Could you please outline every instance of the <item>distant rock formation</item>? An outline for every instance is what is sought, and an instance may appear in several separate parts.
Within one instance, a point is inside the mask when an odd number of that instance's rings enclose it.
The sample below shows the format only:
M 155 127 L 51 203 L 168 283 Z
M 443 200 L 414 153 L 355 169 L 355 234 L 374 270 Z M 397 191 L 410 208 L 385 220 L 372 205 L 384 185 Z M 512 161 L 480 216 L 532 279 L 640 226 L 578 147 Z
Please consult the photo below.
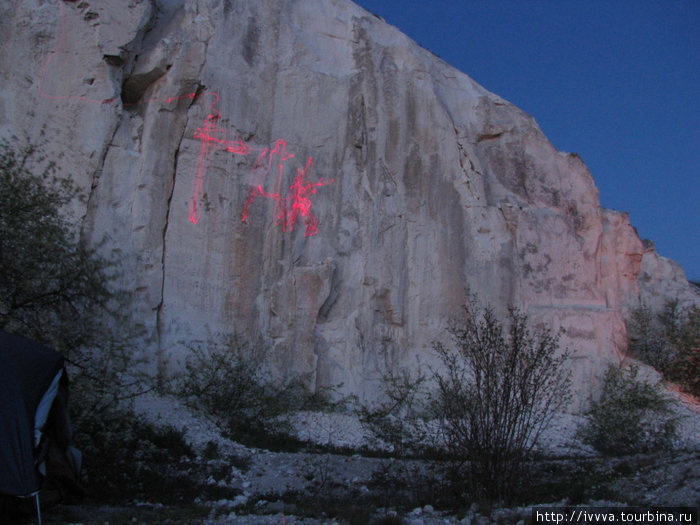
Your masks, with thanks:
M 658 312 L 663 311 L 668 300 L 678 300 L 681 307 L 686 307 L 693 304 L 700 305 L 700 286 L 689 284 L 684 271 L 676 262 L 657 253 L 653 241 L 644 238 L 643 242 L 644 252 L 640 272 L 638 278 L 640 304 L 648 307 L 653 311 Z
M 562 343 L 575 350 L 574 373 L 578 386 L 626 350 L 625 311 L 643 299 L 657 305 L 670 296 L 697 297 L 677 265 L 644 248 L 625 213 L 601 209 L 594 180 L 579 156 L 556 151 L 530 116 L 486 90 L 383 21 L 347 0 L 272 0 L 51 1 L 0 2 L 0 136 L 27 137 L 82 186 L 89 198 L 78 212 L 82 234 L 120 257 L 126 287 L 133 291 L 133 317 L 148 331 L 147 349 L 162 362 L 175 366 L 185 355 L 184 341 L 214 338 L 234 331 L 267 349 L 269 361 L 279 371 L 309 372 L 318 386 L 344 383 L 346 390 L 372 397 L 378 377 L 389 368 L 433 364 L 432 341 L 446 339 L 445 323 L 460 312 L 467 288 L 502 312 L 509 303 L 522 307 L 534 321 L 563 331 Z

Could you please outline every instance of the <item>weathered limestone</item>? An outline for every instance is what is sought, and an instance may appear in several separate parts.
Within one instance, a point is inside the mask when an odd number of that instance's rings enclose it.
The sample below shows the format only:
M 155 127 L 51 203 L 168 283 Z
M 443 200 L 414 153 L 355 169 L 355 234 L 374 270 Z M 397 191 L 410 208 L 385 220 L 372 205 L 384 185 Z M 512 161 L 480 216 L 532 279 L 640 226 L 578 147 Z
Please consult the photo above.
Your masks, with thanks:
M 503 312 L 508 304 L 520 305 L 536 320 L 563 331 L 563 342 L 575 350 L 574 372 L 579 385 L 626 349 L 625 310 L 640 303 L 637 275 L 642 275 L 641 298 L 655 301 L 690 290 L 681 269 L 645 250 L 625 214 L 601 209 L 593 179 L 579 157 L 556 151 L 530 117 L 415 44 L 402 33 L 347 0 L 130 1 L 28 2 L 0 2 L 0 135 L 35 142 L 84 188 L 89 198 L 78 214 L 83 234 L 121 259 L 125 284 L 133 293 L 133 318 L 147 330 L 149 351 L 174 367 L 186 354 L 182 342 L 220 337 L 234 331 L 265 348 L 272 366 L 281 372 L 307 372 L 319 386 L 343 382 L 347 390 L 372 397 L 376 379 L 390 367 L 432 364 L 431 342 L 446 339 L 445 322 L 459 312 L 467 287 Z M 315 236 L 311 216 L 301 216 L 306 197 L 318 222 Z
M 693 304 L 700 305 L 700 287 L 693 285 L 689 285 L 684 271 L 676 262 L 657 253 L 653 242 L 649 240 L 643 240 L 644 252 L 638 277 L 639 287 L 639 298 L 640 304 L 648 307 L 653 311 L 658 312 L 664 310 L 667 300 L 678 300 L 681 307 L 686 307 Z

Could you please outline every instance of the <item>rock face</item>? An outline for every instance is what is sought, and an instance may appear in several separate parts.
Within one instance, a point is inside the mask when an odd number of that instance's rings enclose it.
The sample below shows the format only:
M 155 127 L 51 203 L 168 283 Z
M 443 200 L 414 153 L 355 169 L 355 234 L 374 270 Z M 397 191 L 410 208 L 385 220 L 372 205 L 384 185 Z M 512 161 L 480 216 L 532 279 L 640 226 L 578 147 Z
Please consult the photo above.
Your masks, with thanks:
M 668 300 L 678 300 L 681 307 L 700 304 L 700 287 L 693 285 L 689 285 L 684 271 L 676 262 L 657 253 L 653 242 L 645 238 L 643 242 L 644 250 L 640 273 L 638 279 L 640 296 L 639 297 L 640 303 L 647 306 L 653 311 L 662 311 Z
M 423 49 L 399 31 L 347 0 L 269 0 L 82 2 L 28 0 L 23 2 L 0 1 L 0 135 L 36 143 L 83 187 L 89 199 L 77 212 L 82 233 L 121 259 L 125 285 L 133 292 L 133 317 L 148 331 L 147 347 L 163 366 L 176 366 L 188 352 L 182 343 L 237 333 L 262 347 L 276 370 L 309 373 L 318 386 L 343 382 L 349 391 L 372 397 L 376 379 L 389 368 L 434 363 L 431 341 L 446 340 L 445 323 L 461 309 L 467 287 L 502 312 L 509 303 L 522 307 L 534 320 L 563 331 L 563 343 L 575 350 L 574 373 L 579 385 L 626 349 L 625 310 L 641 300 L 637 279 L 644 266 L 643 290 L 660 297 L 669 292 L 667 271 L 652 264 L 625 213 L 601 209 L 594 181 L 579 156 L 555 151 L 532 118 Z M 674 275 L 678 289 L 688 290 L 686 279 Z

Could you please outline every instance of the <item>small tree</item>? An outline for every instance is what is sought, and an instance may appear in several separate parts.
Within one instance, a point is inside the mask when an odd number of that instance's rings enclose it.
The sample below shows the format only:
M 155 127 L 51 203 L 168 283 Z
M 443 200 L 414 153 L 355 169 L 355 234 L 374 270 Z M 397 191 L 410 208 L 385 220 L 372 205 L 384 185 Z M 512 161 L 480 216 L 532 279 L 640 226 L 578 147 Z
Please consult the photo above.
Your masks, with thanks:
M 458 461 L 459 468 L 468 463 L 468 484 L 474 497 L 506 502 L 512 498 L 523 475 L 523 463 L 536 444 L 542 432 L 557 410 L 565 406 L 569 398 L 570 373 L 563 367 L 569 353 L 558 353 L 558 338 L 546 329 L 529 330 L 527 316 L 515 308 L 510 308 L 507 323 L 500 322 L 490 308 L 480 309 L 474 297 L 465 307 L 465 319 L 459 324 L 454 324 L 449 330 L 457 348 L 453 352 L 438 342 L 433 345 L 447 371 L 434 373 L 437 386 L 434 402 L 435 415 L 442 422 L 445 440 L 450 452 Z
M 79 238 L 66 213 L 66 208 L 73 200 L 83 198 L 70 179 L 57 177 L 51 164 L 37 175 L 28 170 L 32 161 L 40 161 L 33 147 L 29 147 L 16 151 L 3 141 L 0 145 L 0 329 L 11 331 L 53 346 L 68 356 L 77 348 L 94 343 L 98 338 L 97 314 L 105 310 L 108 301 L 112 298 L 106 273 L 111 265 Z
M 623 368 L 617 365 L 611 364 L 605 374 L 600 397 L 592 401 L 587 416 L 587 421 L 577 434 L 585 442 L 604 454 L 627 454 L 665 449 L 670 447 L 677 431 L 677 420 L 671 414 L 669 403 L 654 386 L 638 378 L 638 367 Z

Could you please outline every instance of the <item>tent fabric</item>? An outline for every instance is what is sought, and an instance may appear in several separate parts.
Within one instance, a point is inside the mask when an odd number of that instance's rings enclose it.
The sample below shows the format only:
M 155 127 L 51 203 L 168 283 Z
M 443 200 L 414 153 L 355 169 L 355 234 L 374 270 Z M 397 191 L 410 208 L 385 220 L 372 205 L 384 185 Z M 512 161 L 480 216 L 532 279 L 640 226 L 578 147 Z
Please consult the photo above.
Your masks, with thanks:
M 49 387 L 42 397 L 35 413 L 34 432 L 34 444 L 36 448 L 41 441 L 42 433 L 50 411 L 59 389 L 59 382 L 63 374 L 63 370 L 61 368 L 52 381 Z
M 40 488 L 41 480 L 35 465 L 34 429 L 37 410 L 42 399 L 63 367 L 64 361 L 62 355 L 43 345 L 15 335 L 0 331 L 0 493 L 15 496 L 27 496 L 37 492 Z

